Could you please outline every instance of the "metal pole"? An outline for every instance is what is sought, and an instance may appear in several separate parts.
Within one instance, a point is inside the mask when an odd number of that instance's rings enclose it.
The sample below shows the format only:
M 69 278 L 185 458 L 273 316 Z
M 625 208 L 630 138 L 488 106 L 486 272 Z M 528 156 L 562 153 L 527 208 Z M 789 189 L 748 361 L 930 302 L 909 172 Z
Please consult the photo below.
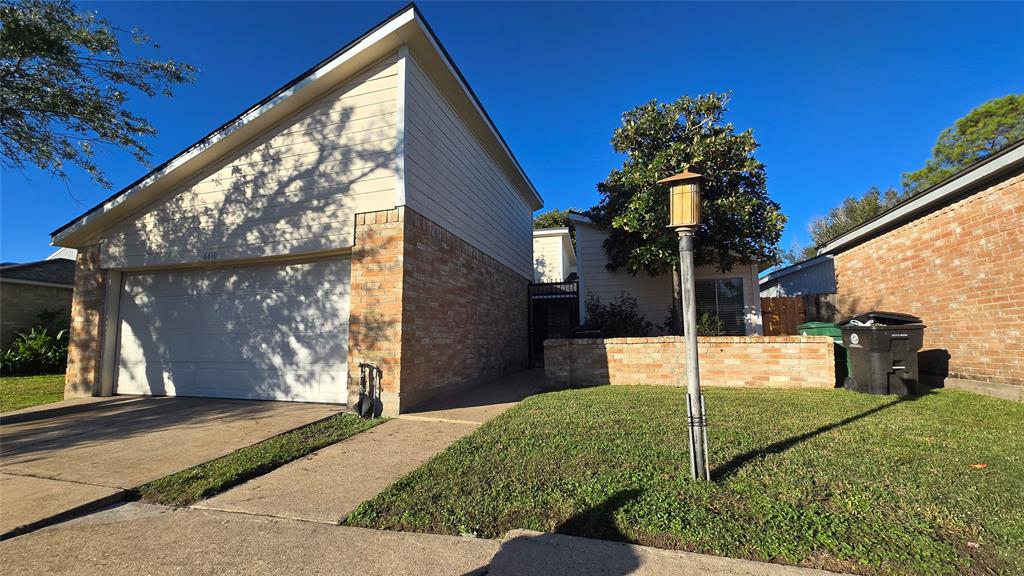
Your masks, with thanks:
M 707 453 L 706 421 L 703 398 L 700 387 L 697 340 L 697 327 L 696 304 L 693 259 L 693 239 L 694 229 L 690 227 L 682 227 L 677 229 L 679 240 L 682 305 L 682 315 L 686 348 L 687 417 L 689 433 L 691 475 L 695 479 L 710 480 Z

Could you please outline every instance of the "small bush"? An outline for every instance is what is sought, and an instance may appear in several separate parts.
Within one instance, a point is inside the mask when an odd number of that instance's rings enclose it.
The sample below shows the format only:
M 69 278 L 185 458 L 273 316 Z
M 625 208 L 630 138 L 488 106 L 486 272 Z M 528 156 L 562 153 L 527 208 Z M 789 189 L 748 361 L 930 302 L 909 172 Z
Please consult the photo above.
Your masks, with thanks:
M 654 325 L 638 312 L 636 299 L 624 293 L 620 294 L 617 298 L 609 303 L 604 303 L 595 295 L 588 293 L 586 300 L 588 323 L 599 325 L 605 338 L 624 337 L 638 337 L 651 335 Z
M 68 349 L 68 333 L 64 330 L 53 333 L 42 327 L 35 327 L 28 334 L 19 333 L 8 349 L 0 353 L 0 374 L 7 375 L 26 375 L 62 373 L 66 369 Z
M 718 315 L 708 312 L 704 312 L 698 320 L 697 329 L 698 336 L 722 336 L 726 335 L 725 325 L 723 320 Z

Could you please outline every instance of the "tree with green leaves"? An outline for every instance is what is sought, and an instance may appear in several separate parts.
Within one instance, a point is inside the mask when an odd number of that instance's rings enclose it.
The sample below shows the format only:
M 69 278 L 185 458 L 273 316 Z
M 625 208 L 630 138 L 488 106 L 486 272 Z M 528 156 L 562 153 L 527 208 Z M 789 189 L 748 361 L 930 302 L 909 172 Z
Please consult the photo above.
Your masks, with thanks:
M 991 100 L 973 109 L 965 116 L 956 121 L 953 126 L 942 131 L 933 149 L 931 158 L 927 160 L 924 167 L 916 171 L 903 174 L 902 183 L 905 191 L 912 195 L 922 191 L 944 180 L 953 174 L 1019 140 L 1024 139 L 1024 94 L 1016 94 Z
M 880 214 L 910 196 L 905 192 L 901 193 L 894 188 L 890 188 L 882 193 L 877 187 L 873 187 L 861 196 L 852 196 L 845 198 L 839 206 L 830 210 L 827 215 L 813 219 L 810 225 L 810 232 L 813 245 L 803 248 L 800 260 L 815 256 L 817 252 L 815 248 L 824 244 Z
M 130 97 L 139 94 L 151 97 L 158 95 L 171 96 L 173 86 L 193 81 L 194 67 L 171 59 L 161 61 L 140 57 L 129 58 L 121 52 L 121 39 L 126 37 L 136 44 L 159 48 L 137 28 L 128 32 L 91 12 L 79 12 L 69 0 L 1 0 L 0 7 L 0 152 L 5 167 L 21 169 L 32 164 L 53 175 L 66 178 L 65 166 L 73 163 L 88 172 L 97 183 L 109 188 L 111 184 L 93 160 L 98 147 L 113 146 L 124 150 L 144 164 L 151 153 L 143 139 L 157 133 L 151 122 L 127 109 Z
M 563 228 L 569 226 L 569 214 L 572 209 L 563 209 L 554 208 L 539 214 L 533 220 L 533 229 Z
M 779 256 L 778 245 L 786 219 L 779 206 L 767 195 L 764 165 L 753 156 L 758 146 L 752 130 L 737 132 L 732 124 L 724 121 L 730 95 L 713 93 L 695 97 L 683 96 L 673 102 L 663 103 L 653 100 L 626 112 L 610 140 L 615 151 L 626 156 L 622 166 L 614 170 L 598 186 L 601 200 L 590 212 L 591 217 L 611 231 L 604 245 L 611 269 L 622 269 L 632 274 L 645 273 L 654 276 L 671 272 L 674 286 L 674 302 L 671 325 L 674 332 L 681 331 L 678 311 L 681 307 L 678 273 L 678 238 L 676 232 L 668 227 L 668 188 L 655 183 L 660 179 L 685 170 L 704 174 L 701 225 L 695 235 L 695 264 L 712 265 L 726 272 L 742 261 L 775 262 Z

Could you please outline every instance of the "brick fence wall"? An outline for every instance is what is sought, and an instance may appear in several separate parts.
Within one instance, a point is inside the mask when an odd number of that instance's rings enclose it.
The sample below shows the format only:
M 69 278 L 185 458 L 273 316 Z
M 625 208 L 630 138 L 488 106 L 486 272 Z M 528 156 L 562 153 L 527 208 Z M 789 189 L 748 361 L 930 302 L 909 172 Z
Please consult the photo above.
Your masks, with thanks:
M 849 316 L 875 309 L 905 312 L 922 318 L 927 327 L 920 362 L 922 373 L 946 373 L 953 378 L 986 382 L 1003 388 L 1024 386 L 1024 210 L 1024 174 L 1018 172 L 1000 182 L 951 203 L 835 256 L 839 310 Z
M 772 336 L 768 337 L 702 337 L 697 340 L 702 384 L 711 386 L 789 388 L 831 388 L 835 386 L 835 374 L 833 340 L 824 336 Z M 651 384 L 656 385 L 683 385 L 685 365 L 685 341 L 681 336 L 644 338 L 584 339 L 549 340 L 545 342 L 545 371 L 548 385 L 557 388 L 605 385 Z

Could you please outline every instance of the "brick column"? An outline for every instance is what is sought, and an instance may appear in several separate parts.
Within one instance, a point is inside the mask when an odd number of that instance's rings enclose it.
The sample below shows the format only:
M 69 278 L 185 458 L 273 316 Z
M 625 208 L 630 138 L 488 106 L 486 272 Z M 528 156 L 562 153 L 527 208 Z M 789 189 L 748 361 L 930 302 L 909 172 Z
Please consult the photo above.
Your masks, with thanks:
M 98 393 L 99 389 L 101 361 L 101 348 L 107 280 L 106 272 L 99 267 L 99 245 L 93 245 L 78 250 L 72 304 L 68 359 L 64 394 L 65 398 L 87 397 Z
M 404 207 L 393 209 L 356 215 L 355 240 L 352 252 L 349 333 L 349 406 L 353 406 L 358 397 L 360 379 L 359 362 L 368 362 L 382 369 L 382 399 L 384 415 L 397 415 L 400 408 L 399 395 L 401 383 L 400 373 L 401 359 L 403 270 L 404 254 Z

